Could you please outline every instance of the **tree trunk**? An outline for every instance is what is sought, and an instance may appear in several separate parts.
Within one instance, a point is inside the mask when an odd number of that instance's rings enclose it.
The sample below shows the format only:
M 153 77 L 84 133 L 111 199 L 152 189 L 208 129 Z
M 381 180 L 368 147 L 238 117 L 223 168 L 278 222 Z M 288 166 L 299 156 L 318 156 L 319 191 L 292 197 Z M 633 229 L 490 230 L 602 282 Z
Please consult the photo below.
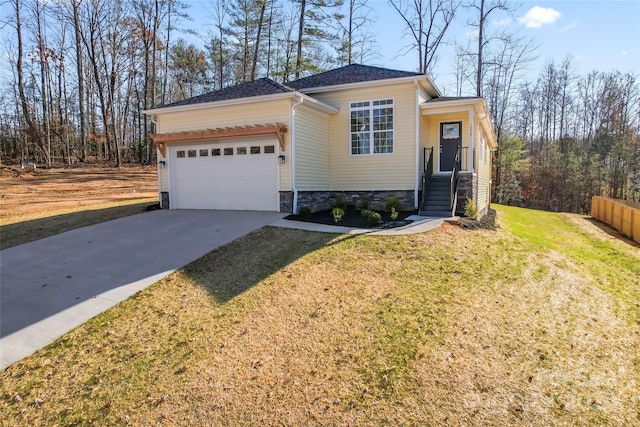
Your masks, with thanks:
M 14 0 L 14 5 L 16 16 L 17 45 L 18 50 L 17 57 L 17 61 L 16 65 L 18 78 L 18 90 L 21 106 L 22 104 L 22 115 L 25 122 L 27 124 L 28 134 L 40 149 L 45 152 L 42 140 L 38 132 L 35 127 L 34 121 L 31 113 L 29 104 L 25 94 L 24 85 L 23 56 L 23 51 L 22 36 L 20 14 L 20 0 Z
M 81 162 L 85 162 L 87 157 L 85 119 L 84 88 L 84 77 L 83 64 L 82 49 L 80 31 L 80 25 L 78 9 L 78 0 L 73 0 L 72 4 L 73 8 L 73 16 L 75 40 L 78 87 L 78 101 L 79 115 L 80 133 L 79 138 L 81 154 L 80 157 Z
M 49 105 L 47 93 L 47 88 L 48 84 L 47 79 L 46 64 L 47 58 L 45 42 L 42 30 L 42 26 L 40 4 L 36 2 L 37 39 L 38 41 L 38 49 L 40 68 L 41 92 L 40 90 L 42 107 L 42 121 L 44 137 L 46 138 L 43 145 L 43 151 L 47 165 L 47 167 L 51 167 L 51 136 L 48 110 L 49 112 Z
M 480 21 L 479 19 L 478 36 L 478 50 L 477 59 L 476 82 L 476 96 L 481 97 L 482 95 L 482 84 L 483 52 L 483 42 L 484 22 L 485 18 L 484 13 L 484 6 L 485 0 L 480 0 L 479 13 Z
M 301 0 L 301 4 L 298 34 L 297 45 L 296 65 L 295 74 L 295 79 L 299 79 L 302 66 L 302 48 L 304 28 L 304 21 L 306 10 L 306 0 Z
M 252 63 L 251 75 L 250 77 L 251 81 L 254 81 L 256 77 L 256 71 L 258 59 L 259 49 L 262 29 L 264 22 L 264 18 L 267 2 L 266 4 L 266 0 L 262 0 L 261 4 L 260 15 L 258 26 L 254 52 Z

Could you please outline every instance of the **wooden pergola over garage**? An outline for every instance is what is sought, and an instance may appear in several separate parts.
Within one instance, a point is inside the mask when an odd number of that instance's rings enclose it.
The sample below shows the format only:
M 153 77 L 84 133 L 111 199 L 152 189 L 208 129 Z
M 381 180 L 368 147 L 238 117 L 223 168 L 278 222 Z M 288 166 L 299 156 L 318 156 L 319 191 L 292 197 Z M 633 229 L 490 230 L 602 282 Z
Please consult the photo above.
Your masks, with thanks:
M 269 135 L 274 134 L 278 139 L 281 151 L 284 151 L 285 147 L 284 135 L 287 131 L 287 127 L 285 124 L 277 123 L 275 124 L 257 124 L 250 126 L 240 126 L 201 130 L 196 131 L 152 134 L 151 137 L 154 143 L 161 153 L 162 157 L 166 157 L 166 145 L 172 143 L 178 143 L 226 138 L 252 136 Z

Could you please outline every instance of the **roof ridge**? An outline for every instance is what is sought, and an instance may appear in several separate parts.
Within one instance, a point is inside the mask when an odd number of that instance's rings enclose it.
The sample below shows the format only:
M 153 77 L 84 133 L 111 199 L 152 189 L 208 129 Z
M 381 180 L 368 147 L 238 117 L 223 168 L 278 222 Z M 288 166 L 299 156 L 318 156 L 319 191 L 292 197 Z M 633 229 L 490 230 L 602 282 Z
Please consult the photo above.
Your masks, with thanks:
M 286 85 L 280 83 L 268 77 L 263 77 L 259 79 L 262 80 L 264 80 L 278 88 L 283 89 L 289 91 L 295 91 L 295 89 Z
M 338 68 L 329 70 L 298 79 L 288 83 L 289 85 L 297 90 L 321 87 L 335 86 L 344 84 L 359 83 L 391 79 L 410 77 L 426 76 L 426 74 L 408 71 L 396 70 L 375 66 L 359 64 L 350 64 Z

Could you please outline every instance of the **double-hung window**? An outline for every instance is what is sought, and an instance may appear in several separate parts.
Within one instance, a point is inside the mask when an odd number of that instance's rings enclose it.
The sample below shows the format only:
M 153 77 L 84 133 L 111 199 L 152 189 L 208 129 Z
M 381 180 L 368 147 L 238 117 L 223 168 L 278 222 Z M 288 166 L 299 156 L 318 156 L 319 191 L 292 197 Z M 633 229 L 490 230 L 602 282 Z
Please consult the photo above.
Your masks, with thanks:
M 376 154 L 393 153 L 393 116 L 394 112 L 393 99 L 356 102 L 350 103 L 350 133 L 351 155 L 357 155 Z

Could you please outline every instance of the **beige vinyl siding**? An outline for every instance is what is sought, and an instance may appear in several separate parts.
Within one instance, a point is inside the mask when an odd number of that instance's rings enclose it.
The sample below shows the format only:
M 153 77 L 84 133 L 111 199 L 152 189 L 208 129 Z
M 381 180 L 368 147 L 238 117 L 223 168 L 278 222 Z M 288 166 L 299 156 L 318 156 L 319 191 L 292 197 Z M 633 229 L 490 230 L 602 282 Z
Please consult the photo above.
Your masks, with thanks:
M 437 146 L 438 148 L 437 134 L 434 136 L 430 134 L 429 122 L 424 116 L 420 116 L 419 131 L 419 140 L 420 148 L 419 152 L 420 156 L 419 171 L 421 173 L 423 172 L 424 164 L 424 148 L 434 147 L 434 156 L 438 153 Z M 434 162 L 434 171 L 436 166 Z
M 257 100 L 251 103 L 243 103 L 239 105 L 212 106 L 184 111 L 173 111 L 169 113 L 157 113 L 158 131 L 162 133 L 169 133 L 241 126 L 252 126 L 258 124 L 284 123 L 290 130 L 291 98 L 273 100 Z M 291 161 L 279 165 L 280 191 L 291 191 Z M 290 131 L 285 134 L 285 153 L 290 154 Z M 166 182 L 166 190 L 160 185 L 161 191 L 168 191 L 168 175 L 160 182 Z
M 175 111 L 168 113 L 156 113 L 160 132 L 167 133 L 198 130 L 271 123 L 282 123 L 289 124 L 291 99 L 287 99 L 261 101 L 257 100 L 251 103 L 244 103 L 237 105 L 215 106 L 184 111 Z
M 330 161 L 331 167 L 331 189 L 335 191 L 346 190 L 406 190 L 415 188 L 415 120 L 416 96 L 415 87 L 412 82 L 407 82 L 369 88 L 357 88 L 311 94 L 316 99 L 338 108 L 340 112 L 330 117 L 331 151 Z M 394 145 L 392 154 L 350 155 L 350 103 L 371 100 L 394 99 Z
M 478 191 L 476 204 L 479 210 L 481 210 L 488 206 L 489 202 L 488 197 L 489 184 L 491 173 L 489 160 L 490 156 L 489 148 L 486 142 L 486 138 L 482 129 L 478 124 L 476 128 L 476 136 L 475 144 L 476 148 L 475 167 L 478 179 Z
M 440 129 L 440 124 L 443 123 L 461 121 L 462 145 L 463 149 L 469 146 L 469 127 L 468 112 L 465 111 L 460 113 L 436 114 L 427 116 L 429 125 L 428 126 L 429 141 L 434 147 L 434 172 L 439 172 L 439 151 Z M 465 164 L 463 161 L 463 170 L 465 170 Z M 467 154 L 470 149 L 467 148 Z
M 321 190 L 328 190 L 330 186 L 330 119 L 328 115 L 308 108 L 303 105 L 296 107 L 295 122 L 296 186 L 298 190 L 306 191 Z
M 169 184 L 168 167 L 161 168 L 158 163 L 158 187 L 160 192 L 165 192 L 169 191 Z M 158 162 L 161 160 L 167 162 L 166 158 L 162 158 L 158 150 Z

